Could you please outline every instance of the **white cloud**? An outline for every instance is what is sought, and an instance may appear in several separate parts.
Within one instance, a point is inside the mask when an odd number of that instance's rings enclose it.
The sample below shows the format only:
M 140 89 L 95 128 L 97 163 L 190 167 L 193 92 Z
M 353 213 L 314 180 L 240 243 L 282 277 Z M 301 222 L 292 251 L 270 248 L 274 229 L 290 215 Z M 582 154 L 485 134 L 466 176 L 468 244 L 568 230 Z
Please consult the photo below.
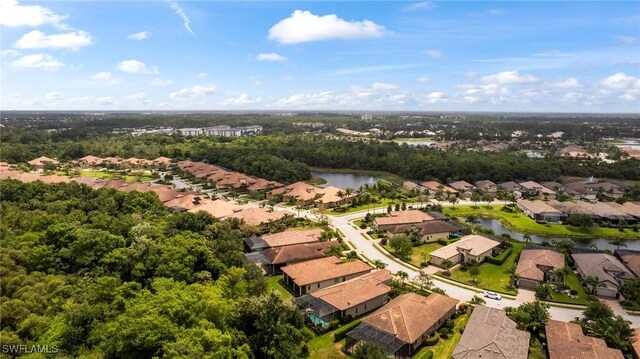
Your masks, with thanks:
M 537 77 L 530 75 L 521 75 L 516 71 L 507 71 L 498 73 L 484 76 L 480 79 L 483 83 L 494 84 L 506 85 L 511 84 L 515 84 L 534 83 L 540 81 Z
M 0 53 L 2 57 L 15 57 L 20 55 L 20 52 L 14 49 L 5 49 L 7 50 L 2 50 Z
M 633 36 L 618 36 L 617 39 L 620 42 L 626 45 L 634 45 L 638 43 L 638 38 Z
M 323 105 L 333 103 L 336 99 L 334 93 L 330 91 L 314 94 L 308 94 L 302 93 L 293 95 L 285 98 L 279 99 L 276 103 L 277 106 L 284 107 L 312 106 Z
M 487 15 L 492 15 L 497 16 L 495 15 L 500 15 L 504 14 L 505 11 L 502 9 L 495 8 L 485 11 L 486 16 Z
M 178 4 L 176 1 L 172 0 L 167 0 L 167 1 L 170 6 L 179 17 L 183 20 L 183 24 L 185 28 L 191 35 L 195 36 L 195 34 L 192 30 L 190 24 L 191 26 L 191 22 L 189 18 L 184 11 Z
M 431 92 L 425 96 L 425 99 L 427 103 L 431 104 L 443 102 L 447 102 L 448 100 L 447 96 L 442 92 Z
M 150 85 L 155 86 L 165 86 L 170 85 L 174 82 L 171 80 L 165 80 L 158 78 L 154 78 L 150 83 Z
M 196 76 L 199 78 L 205 78 L 209 75 L 207 73 L 203 72 L 200 73 Z
M 100 72 L 95 74 L 92 77 L 92 79 L 107 83 L 107 84 L 112 85 L 116 85 L 120 83 L 122 78 L 114 77 L 111 72 Z
M 620 99 L 631 102 L 638 101 L 638 95 L 640 94 L 640 90 L 636 89 L 632 89 L 627 91 L 619 97 Z
M 434 58 L 438 58 L 442 57 L 443 53 L 439 50 L 433 49 L 428 49 L 430 50 L 425 50 L 424 54 L 427 56 Z
M 91 45 L 93 42 L 89 33 L 82 31 L 75 31 L 67 33 L 47 35 L 47 34 L 38 30 L 35 30 L 25 34 L 18 40 L 14 43 L 13 47 L 24 49 L 59 48 L 63 48 L 77 50 L 84 46 Z
M 276 107 L 299 108 L 321 108 L 325 109 L 334 108 L 383 108 L 392 107 L 401 108 L 416 103 L 410 93 L 399 91 L 398 85 L 375 82 L 369 87 L 352 86 L 349 91 L 341 92 L 327 91 L 316 93 L 301 93 L 292 95 L 278 100 L 274 105 Z
M 140 93 L 135 93 L 131 95 L 122 97 L 126 100 L 143 104 L 148 104 L 152 102 L 152 100 L 148 98 L 146 93 L 142 92 L 138 92 Z
M 109 106 L 113 105 L 113 100 L 111 96 L 106 96 L 108 97 L 104 97 L 98 98 L 96 99 L 96 103 L 99 105 L 105 106 Z
M 334 14 L 319 16 L 307 11 L 295 10 L 290 17 L 282 20 L 273 26 L 269 31 L 268 38 L 283 44 L 292 44 L 308 42 L 340 39 L 343 40 L 349 40 L 367 38 L 378 38 L 384 35 L 385 31 L 385 27 L 368 20 L 356 21 L 347 21 L 338 17 Z
M 620 72 L 610 76 L 604 79 L 599 83 L 606 88 L 617 89 L 623 89 L 635 85 L 637 86 L 638 82 L 636 78 L 625 74 Z
M 30 68 L 41 68 L 47 71 L 55 71 L 65 66 L 65 65 L 48 54 L 38 53 L 40 54 L 36 54 L 24 56 L 12 62 L 11 66 L 15 67 Z
M 582 97 L 583 99 L 583 95 L 582 93 L 574 92 L 567 92 L 569 93 L 565 93 L 562 97 L 563 100 L 570 103 L 577 103 Z
M 287 81 L 290 81 L 294 79 L 294 77 L 290 75 L 286 75 L 288 76 L 284 76 L 283 79 Z
M 214 85 L 208 86 L 196 85 L 191 87 L 186 88 L 170 93 L 169 96 L 174 99 L 179 98 L 187 98 L 200 97 L 208 95 L 213 95 L 217 89 Z
M 432 2 L 418 2 L 407 6 L 403 8 L 403 11 L 407 12 L 411 12 L 421 10 L 426 10 L 430 9 L 434 6 Z
M 121 71 L 133 74 L 141 74 L 158 73 L 158 69 L 155 67 L 150 68 L 144 63 L 138 60 L 126 60 L 118 63 L 118 69 Z
M 67 27 L 61 22 L 67 18 L 67 16 L 59 15 L 44 7 L 37 5 L 19 5 L 17 0 L 2 0 L 0 3 L 0 24 L 11 27 L 28 26 L 35 27 L 47 24 L 51 24 L 60 28 Z
M 430 81 L 430 78 L 427 76 L 421 76 L 417 78 L 418 83 L 419 82 L 424 82 L 422 83 Z
M 372 90 L 377 91 L 389 91 L 396 90 L 400 87 L 396 86 L 398 85 L 385 83 L 378 82 L 374 82 L 372 85 Z
M 127 38 L 131 40 L 137 40 L 139 41 L 144 40 L 150 37 L 151 36 L 151 32 L 147 31 L 141 31 L 143 32 L 134 33 L 129 35 Z
M 47 100 L 51 100 L 53 101 L 58 100 L 62 98 L 62 94 L 59 92 L 50 92 L 45 95 L 45 99 Z
M 287 58 L 283 56 L 276 53 L 262 53 L 257 56 L 257 61 L 261 61 L 282 62 L 287 60 Z
M 561 88 L 578 88 L 582 87 L 582 84 L 576 79 L 574 78 L 570 78 L 565 80 L 552 83 L 551 85 L 552 87 Z
M 242 106 L 256 103 L 261 101 L 262 99 L 259 97 L 255 98 L 251 98 L 247 93 L 243 93 L 237 97 L 233 97 L 226 99 L 223 103 L 223 105 L 230 106 Z

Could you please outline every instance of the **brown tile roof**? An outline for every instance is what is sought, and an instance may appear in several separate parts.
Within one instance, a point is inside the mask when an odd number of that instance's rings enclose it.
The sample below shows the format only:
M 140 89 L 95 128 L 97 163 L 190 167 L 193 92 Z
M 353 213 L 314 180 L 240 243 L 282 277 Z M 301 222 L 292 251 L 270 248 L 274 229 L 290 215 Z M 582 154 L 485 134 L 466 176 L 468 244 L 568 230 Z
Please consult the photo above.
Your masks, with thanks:
M 633 351 L 634 353 L 636 358 L 640 358 L 640 328 L 635 328 L 634 330 L 634 334 L 635 340 L 632 345 Z
M 432 293 L 427 297 L 412 293 L 409 293 L 398 296 L 363 320 L 363 322 L 378 329 L 394 335 L 400 340 L 406 343 L 412 343 L 420 337 L 431 328 L 450 311 L 454 309 L 458 305 L 458 300 L 436 293 Z
M 56 165 L 60 164 L 57 160 L 44 156 L 42 156 L 27 162 L 29 165 L 36 166 L 43 166 L 46 162 Z
M 319 195 L 322 189 L 308 184 L 304 182 L 300 181 L 287 186 L 272 191 L 271 194 L 282 194 L 286 197 L 292 197 L 296 199 L 300 199 L 306 201 L 314 199 Z
M 174 188 L 160 187 L 156 187 L 152 189 L 158 196 L 161 202 L 165 202 L 176 198 L 181 195 L 181 192 Z
M 507 317 L 505 311 L 480 305 L 477 305 L 473 310 L 472 314 L 465 328 L 462 336 L 453 353 L 453 359 L 527 359 L 528 355 L 530 333 L 516 328 L 516 323 Z
M 391 288 L 389 284 L 394 276 L 387 270 L 381 269 L 346 281 L 335 285 L 312 292 L 310 295 L 321 300 L 339 310 L 345 310 L 370 300 L 387 294 L 391 292 Z
M 321 201 L 324 203 L 332 203 L 339 202 L 345 199 L 349 198 L 354 197 L 354 195 L 346 196 L 345 191 L 340 188 L 332 186 L 328 186 L 330 187 L 321 188 L 319 192 L 322 196 L 316 201 Z M 342 197 L 338 196 L 338 192 L 342 192 L 343 196 Z
M 408 210 L 404 211 L 400 211 L 392 212 L 388 216 L 382 217 L 376 217 L 373 222 L 378 226 L 392 225 L 413 224 L 421 223 L 421 222 L 433 220 L 433 217 L 432 217 L 426 213 L 419 210 Z
M 453 188 L 458 191 L 463 190 L 468 192 L 473 190 L 476 187 L 471 184 L 467 182 L 462 180 L 463 181 L 458 181 L 450 183 L 449 184 L 450 187 Z
M 538 200 L 531 201 L 523 199 L 518 199 L 517 204 L 525 208 L 535 214 L 542 214 L 547 213 L 562 214 L 562 212 L 555 208 L 542 201 Z
M 269 181 L 265 179 L 259 178 L 257 178 L 255 183 L 254 183 L 247 188 L 250 191 L 258 191 L 271 189 L 281 187 L 284 185 L 276 181 Z
M 583 201 L 577 201 L 576 203 L 580 206 L 596 214 L 597 216 L 609 219 L 618 220 L 622 219 L 627 220 L 633 220 L 634 218 L 625 212 L 618 209 L 612 206 L 607 205 L 606 202 L 591 203 Z
M 624 357 L 621 351 L 616 349 L 608 348 L 604 340 L 584 335 L 580 325 L 573 323 L 567 323 L 551 320 L 546 325 L 546 334 L 548 345 L 549 359 L 623 359 Z
M 551 267 L 550 272 L 563 268 L 565 263 L 564 257 L 561 253 L 548 249 L 524 249 L 521 253 L 515 273 L 522 278 L 538 281 L 544 281 L 544 273 L 540 266 Z
M 572 256 L 577 267 L 583 273 L 585 277 L 592 276 L 590 277 L 598 278 L 600 283 L 603 284 L 609 288 L 618 288 L 620 280 L 634 278 L 634 276 L 618 259 L 613 256 L 603 252 L 598 252 L 590 253 L 573 253 Z
M 448 233 L 455 232 L 461 230 L 461 228 L 457 226 L 446 221 L 440 220 L 435 220 L 431 221 L 428 221 L 417 224 L 411 224 L 399 225 L 389 230 L 392 234 L 404 233 L 414 228 L 420 231 L 421 234 L 424 235 L 442 233 Z
M 528 182 L 524 182 L 520 183 L 520 186 L 528 190 L 534 190 L 538 191 L 542 193 L 551 194 L 555 194 L 555 191 L 549 189 L 536 182 L 532 181 L 526 181 Z
M 267 249 L 261 252 L 271 265 L 277 265 L 302 261 L 325 257 L 324 252 L 328 251 L 331 246 L 339 246 L 339 242 L 335 241 L 326 241 L 322 242 L 317 242 L 300 244 Z
M 102 163 L 104 160 L 102 158 L 90 155 L 78 159 L 78 162 L 80 162 L 90 166 L 94 166 L 102 164 Z
M 603 202 L 603 204 L 613 208 L 618 211 L 623 212 L 640 219 L 640 206 L 630 202 L 625 202 L 625 203 L 621 205 L 617 203 L 613 202 Z
M 637 276 L 640 276 L 640 251 L 626 250 L 615 250 L 615 254 L 620 257 L 621 261 Z M 637 338 L 640 340 L 640 337 Z
M 475 182 L 476 187 L 486 192 L 494 192 L 497 190 L 497 186 L 494 182 L 487 180 L 481 180 Z
M 247 224 L 253 226 L 258 226 L 272 222 L 277 221 L 285 217 L 293 214 L 289 212 L 281 211 L 277 211 L 271 210 L 267 208 L 253 207 L 247 207 L 240 211 L 226 216 L 222 219 L 231 218 L 235 218 L 243 221 Z
M 507 182 L 504 182 L 499 184 L 498 186 L 509 192 L 518 191 L 519 191 L 523 188 L 518 183 L 511 181 Z
M 219 219 L 233 214 L 241 211 L 248 205 L 241 205 L 234 201 L 228 201 L 220 199 L 215 200 L 207 202 L 195 207 L 189 209 L 189 212 L 193 212 L 204 211 Z
M 160 156 L 152 161 L 155 165 L 160 166 L 167 166 L 171 165 L 171 163 L 172 159 L 167 157 Z
M 118 189 L 124 192 L 131 192 L 135 191 L 142 192 L 148 192 L 152 191 L 152 187 L 148 184 L 143 183 L 139 182 L 129 182 L 122 186 Z
M 432 192 L 437 192 L 441 190 L 446 193 L 447 192 L 454 194 L 458 192 L 456 190 L 452 188 L 442 184 L 436 181 L 423 181 L 425 182 L 420 182 L 420 185 L 428 189 Z
M 181 208 L 188 210 L 192 209 L 204 203 L 208 202 L 204 195 L 196 194 L 188 194 L 181 197 L 175 198 L 175 199 L 164 202 L 164 206 L 168 208 L 174 207 Z
M 433 256 L 446 259 L 451 258 L 458 254 L 462 249 L 472 255 L 476 256 L 486 252 L 498 246 L 500 242 L 481 235 L 473 234 L 475 235 L 468 235 L 461 238 L 460 240 L 431 252 L 430 255 Z
M 341 259 L 334 256 L 301 262 L 294 264 L 288 265 L 282 268 L 283 273 L 287 274 L 298 286 L 302 286 L 310 284 L 347 276 L 354 275 L 359 273 L 364 274 L 370 272 L 373 268 L 364 262 L 357 260 L 343 263 Z
M 261 237 L 271 248 L 289 245 L 304 243 L 308 243 L 318 241 L 323 232 L 323 230 L 319 228 L 314 229 L 306 230 L 299 230 L 293 229 L 278 233 L 265 235 Z
M 587 208 L 581 206 L 577 203 L 571 202 L 560 202 L 556 200 L 548 200 L 547 204 L 556 209 L 568 215 L 586 215 L 594 217 L 598 217 L 595 213 Z

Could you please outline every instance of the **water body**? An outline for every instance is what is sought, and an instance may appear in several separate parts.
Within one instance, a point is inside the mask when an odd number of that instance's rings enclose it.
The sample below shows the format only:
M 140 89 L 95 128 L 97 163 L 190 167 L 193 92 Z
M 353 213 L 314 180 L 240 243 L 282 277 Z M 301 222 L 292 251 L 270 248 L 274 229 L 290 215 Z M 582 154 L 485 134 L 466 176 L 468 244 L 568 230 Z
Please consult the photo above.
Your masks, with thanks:
M 320 172 L 311 172 L 312 176 L 321 178 L 327 181 L 325 184 L 319 185 L 319 187 L 325 187 L 332 186 L 344 189 L 349 188 L 356 189 L 365 184 L 372 185 L 383 178 L 361 174 L 351 173 L 342 173 Z
M 616 143 L 615 146 L 622 148 L 629 148 L 640 149 L 640 140 L 630 139 L 625 139 L 620 143 Z
M 504 227 L 498 219 L 480 218 L 479 222 L 482 226 L 490 229 L 494 231 L 497 236 L 505 233 L 511 235 L 514 239 L 523 240 L 523 234 L 518 232 L 513 231 Z M 599 250 L 603 250 L 608 249 L 613 250 L 617 249 L 617 246 L 611 243 L 608 239 L 600 238 L 593 238 L 591 239 L 573 239 L 576 248 L 590 248 L 591 244 L 595 244 Z M 533 235 L 531 235 L 532 243 L 552 242 L 555 240 L 561 240 L 565 238 L 544 237 Z M 624 243 L 628 247 L 619 247 L 622 249 L 640 250 L 640 240 L 625 240 Z

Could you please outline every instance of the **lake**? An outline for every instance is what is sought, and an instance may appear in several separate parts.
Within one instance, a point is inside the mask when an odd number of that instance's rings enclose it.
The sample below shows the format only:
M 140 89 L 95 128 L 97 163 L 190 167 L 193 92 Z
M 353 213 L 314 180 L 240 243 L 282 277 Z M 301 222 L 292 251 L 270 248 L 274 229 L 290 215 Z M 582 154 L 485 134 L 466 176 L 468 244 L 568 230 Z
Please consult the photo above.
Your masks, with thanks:
M 523 240 L 523 234 L 518 232 L 513 231 L 504 227 L 499 220 L 487 218 L 479 218 L 479 224 L 494 231 L 497 236 L 505 233 L 510 235 L 517 240 Z M 589 248 L 591 244 L 595 244 L 599 250 L 603 250 L 608 249 L 613 250 L 617 249 L 617 246 L 611 243 L 608 239 L 600 238 L 594 238 L 592 239 L 573 239 L 576 248 Z M 640 250 L 640 240 L 625 240 L 624 243 L 628 247 L 619 247 L 622 249 Z M 563 239 L 565 238 L 540 237 L 542 236 L 531 235 L 532 243 L 541 243 L 545 241 L 550 242 Z
M 623 139 L 621 143 L 616 143 L 615 146 L 622 148 L 629 148 L 640 149 L 640 142 L 639 140 L 631 139 Z
M 356 189 L 365 184 L 371 185 L 382 179 L 382 178 L 377 177 L 363 174 L 349 173 L 316 172 L 311 172 L 312 176 L 321 178 L 327 181 L 325 184 L 319 185 L 319 187 L 325 187 L 332 186 L 344 189 L 349 188 Z

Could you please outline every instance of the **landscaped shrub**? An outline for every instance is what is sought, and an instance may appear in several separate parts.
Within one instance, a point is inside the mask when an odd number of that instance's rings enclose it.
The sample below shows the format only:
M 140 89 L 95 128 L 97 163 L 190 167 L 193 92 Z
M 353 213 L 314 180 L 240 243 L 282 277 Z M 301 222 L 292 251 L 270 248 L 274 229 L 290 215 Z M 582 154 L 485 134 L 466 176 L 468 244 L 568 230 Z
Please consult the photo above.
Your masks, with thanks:
M 346 337 L 349 331 L 350 331 L 360 324 L 362 320 L 358 319 L 353 321 L 352 322 L 345 325 L 338 329 L 334 332 L 334 342 L 340 341 Z
M 486 257 L 486 261 L 489 263 L 496 265 L 502 265 L 510 255 L 512 252 L 512 248 L 510 247 L 497 256 L 495 257 L 490 256 Z
M 447 339 L 450 333 L 451 332 L 449 328 L 443 327 L 441 328 L 440 328 L 438 332 L 439 332 L 441 338 L 446 339 Z
M 380 242 L 382 246 L 383 244 L 383 246 L 386 245 L 387 245 L 388 241 L 388 239 L 386 238 L 382 238 Z
M 426 351 L 424 355 L 423 354 L 422 359 L 432 359 L 434 355 L 434 352 L 430 350 L 429 350 L 427 351 Z
M 438 242 L 438 244 L 443 245 L 443 246 L 448 244 L 448 241 L 444 239 L 439 239 Z
M 367 228 L 367 224 L 365 222 L 361 222 L 359 226 L 361 229 L 365 229 Z
M 424 341 L 424 345 L 427 346 L 432 346 L 438 343 L 439 339 L 440 339 L 439 336 L 433 335 L 432 335 Z
M 551 297 L 551 294 L 548 286 L 541 284 L 540 284 L 536 286 L 535 293 L 535 297 L 543 300 L 547 299 Z
M 572 296 L 576 296 L 578 295 L 578 291 L 574 289 L 572 289 L 571 288 L 570 293 Z

